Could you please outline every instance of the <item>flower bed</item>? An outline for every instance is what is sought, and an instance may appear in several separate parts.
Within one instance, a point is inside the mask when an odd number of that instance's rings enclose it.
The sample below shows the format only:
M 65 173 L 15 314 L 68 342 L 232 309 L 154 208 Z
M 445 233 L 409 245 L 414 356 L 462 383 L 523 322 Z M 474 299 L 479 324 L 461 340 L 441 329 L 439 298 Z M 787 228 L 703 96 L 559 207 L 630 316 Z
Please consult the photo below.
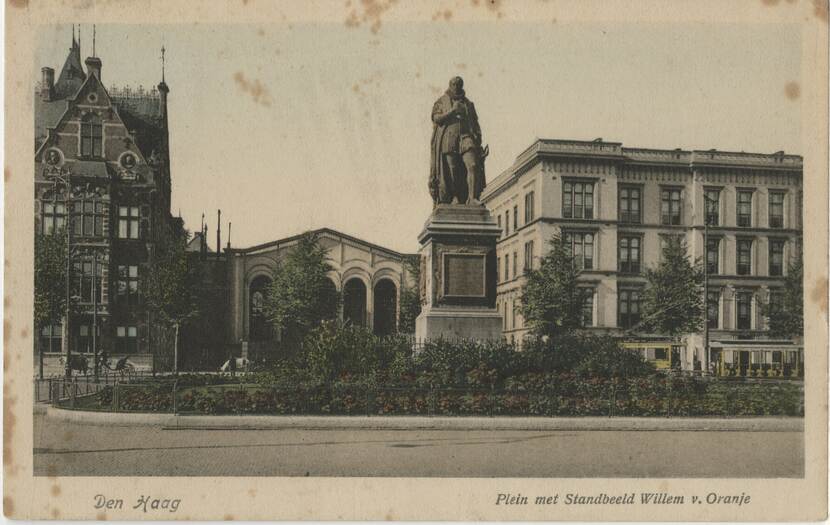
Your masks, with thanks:
M 514 378 L 500 386 L 439 387 L 415 383 L 387 386 L 358 383 L 338 383 L 315 385 L 212 384 L 189 380 L 175 386 L 175 411 L 180 413 L 233 414 L 429 415 L 476 416 L 635 416 L 643 417 L 750 416 L 803 416 L 802 390 L 798 383 L 748 383 L 657 375 L 651 377 L 630 379 L 582 379 L 572 375 L 528 375 Z M 168 380 L 153 384 L 120 384 L 117 390 L 117 403 L 113 403 L 114 387 L 104 387 L 90 405 L 122 411 L 170 412 L 174 410 L 174 384 Z

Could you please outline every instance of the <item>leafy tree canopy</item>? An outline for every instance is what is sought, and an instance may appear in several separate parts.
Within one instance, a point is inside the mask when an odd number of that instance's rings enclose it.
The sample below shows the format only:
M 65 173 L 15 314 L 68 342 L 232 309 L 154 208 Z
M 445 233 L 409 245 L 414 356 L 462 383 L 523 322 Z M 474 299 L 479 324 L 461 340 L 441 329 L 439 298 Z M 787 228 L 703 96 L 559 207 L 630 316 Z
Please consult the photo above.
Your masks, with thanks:
M 286 257 L 277 268 L 265 299 L 263 310 L 267 318 L 275 329 L 281 332 L 283 341 L 292 344 L 299 344 L 308 332 L 324 320 L 337 318 L 340 302 L 340 296 L 328 275 L 332 268 L 328 261 L 327 250 L 321 246 L 317 235 L 313 233 L 305 233 L 299 239 L 296 247 L 288 253 Z
M 582 309 L 585 299 L 585 291 L 577 287 L 580 271 L 570 248 L 558 233 L 550 240 L 548 253 L 542 258 L 540 268 L 527 272 L 525 285 L 522 292 L 522 313 L 525 320 L 537 336 L 557 336 L 581 328 L 583 324 Z
M 41 327 L 54 322 L 64 316 L 66 305 L 66 278 L 67 242 L 65 229 L 61 228 L 50 234 L 35 236 L 35 253 L 34 314 L 34 321 L 36 326 Z
M 762 306 L 762 312 L 768 320 L 770 335 L 777 337 L 803 337 L 803 257 L 800 249 L 796 256 L 789 266 L 783 288 L 780 292 L 780 301 L 770 301 Z
M 696 332 L 701 328 L 704 313 L 703 298 L 703 268 L 700 261 L 692 262 L 688 255 L 685 240 L 679 236 L 668 236 L 663 250 L 661 262 L 655 267 L 646 270 L 647 285 L 642 296 L 643 300 L 642 311 L 643 315 L 642 328 L 657 333 L 672 336 Z

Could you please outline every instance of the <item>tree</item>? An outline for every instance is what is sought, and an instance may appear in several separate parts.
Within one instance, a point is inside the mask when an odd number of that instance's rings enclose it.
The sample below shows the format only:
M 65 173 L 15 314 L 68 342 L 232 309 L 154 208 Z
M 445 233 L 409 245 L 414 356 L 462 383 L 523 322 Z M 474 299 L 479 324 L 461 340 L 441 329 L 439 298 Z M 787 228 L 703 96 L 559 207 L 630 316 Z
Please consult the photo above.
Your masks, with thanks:
M 198 293 L 201 275 L 198 259 L 189 257 L 186 250 L 187 232 L 177 236 L 173 231 L 165 231 L 162 236 L 141 280 L 142 292 L 146 305 L 161 326 L 174 330 L 173 353 L 173 370 L 178 371 L 178 338 L 181 327 L 199 314 L 200 299 Z
M 44 235 L 35 235 L 35 251 L 34 314 L 34 326 L 39 330 L 45 326 L 52 325 L 65 314 L 66 300 L 67 241 L 65 227 Z
M 803 255 L 799 249 L 794 259 L 790 264 L 784 282 L 779 301 L 771 300 L 767 303 L 762 305 L 762 313 L 767 319 L 770 335 L 777 337 L 803 337 Z
M 324 320 L 336 318 L 340 304 L 340 297 L 328 275 L 332 268 L 328 261 L 326 249 L 320 245 L 317 234 L 307 232 L 300 237 L 296 246 L 286 257 L 277 268 L 265 298 L 263 312 L 274 328 L 281 333 L 282 340 L 289 348 L 298 346 L 311 329 L 317 326 Z
M 571 250 L 560 234 L 555 234 L 549 244 L 550 248 L 548 254 L 542 257 L 539 270 L 530 270 L 526 277 L 527 280 L 522 292 L 522 313 L 526 322 L 538 336 L 557 336 L 583 327 L 583 317 L 582 313 L 585 300 L 585 292 L 578 287 L 578 278 L 581 272 L 577 265 Z
M 702 325 L 704 312 L 703 295 L 704 274 L 701 261 L 692 262 L 688 256 L 686 242 L 680 236 L 669 236 L 662 253 L 662 259 L 656 268 L 651 268 L 646 271 L 647 285 L 643 294 L 643 320 L 639 326 L 649 331 L 674 337 L 683 334 L 699 331 Z
M 415 321 L 421 310 L 421 302 L 419 286 L 420 280 L 420 257 L 407 257 L 404 261 L 404 266 L 407 272 L 412 276 L 412 280 L 416 283 L 414 287 L 407 286 L 405 282 L 401 289 L 400 298 L 400 309 L 398 327 L 399 333 L 414 333 L 415 329 Z

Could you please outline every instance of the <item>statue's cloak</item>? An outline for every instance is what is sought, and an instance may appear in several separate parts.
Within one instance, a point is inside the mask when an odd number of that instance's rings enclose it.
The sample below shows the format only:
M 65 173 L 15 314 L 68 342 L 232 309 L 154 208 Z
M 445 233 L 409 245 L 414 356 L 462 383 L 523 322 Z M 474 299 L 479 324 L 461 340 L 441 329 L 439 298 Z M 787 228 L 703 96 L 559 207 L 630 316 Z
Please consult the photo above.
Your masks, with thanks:
M 471 149 L 478 149 L 480 154 L 480 140 L 481 134 L 476 113 L 473 103 L 467 99 L 462 94 L 462 98 L 467 107 L 470 118 L 466 126 L 462 126 L 457 120 L 452 120 L 447 117 L 453 107 L 453 100 L 449 93 L 444 93 L 434 104 L 432 113 L 433 131 L 431 142 L 431 157 L 429 183 L 429 190 L 434 203 L 451 201 L 454 191 L 445 155 L 449 153 L 462 154 Z M 477 195 L 483 190 L 485 183 L 483 168 L 483 161 L 480 165 L 481 173 L 476 176 Z

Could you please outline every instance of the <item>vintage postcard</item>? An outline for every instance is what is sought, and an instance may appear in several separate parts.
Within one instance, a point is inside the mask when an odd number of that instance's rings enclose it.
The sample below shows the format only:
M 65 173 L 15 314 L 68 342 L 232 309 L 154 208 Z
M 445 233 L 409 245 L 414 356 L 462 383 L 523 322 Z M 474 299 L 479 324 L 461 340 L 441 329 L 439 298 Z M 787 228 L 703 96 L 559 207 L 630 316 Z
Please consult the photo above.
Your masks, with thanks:
M 188 520 L 809 521 L 827 517 L 828 187 L 828 7 L 823 0 L 648 1 L 400 0 L 6 1 L 4 395 L 4 514 L 15 519 Z

